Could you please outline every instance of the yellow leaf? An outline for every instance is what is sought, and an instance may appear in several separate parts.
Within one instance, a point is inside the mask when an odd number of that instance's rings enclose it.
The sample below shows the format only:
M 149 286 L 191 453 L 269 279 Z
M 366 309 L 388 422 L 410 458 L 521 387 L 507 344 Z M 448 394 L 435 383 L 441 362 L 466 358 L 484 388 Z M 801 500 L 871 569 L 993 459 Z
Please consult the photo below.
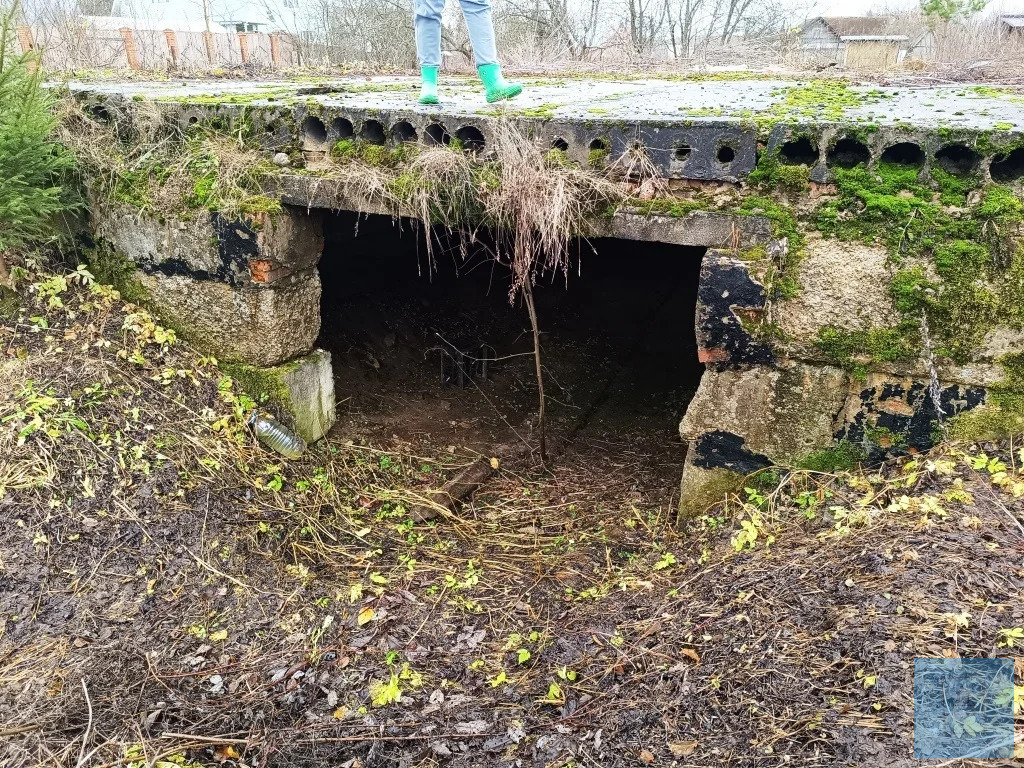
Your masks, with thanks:
M 215 642 L 222 642 L 226 640 L 228 636 L 227 630 L 220 630 L 210 634 L 208 640 Z
M 491 458 L 490 459 L 490 465 L 492 469 L 497 470 L 499 467 L 499 461 L 497 458 L 493 457 Z
M 973 715 L 966 718 L 963 725 L 966 733 L 972 736 L 982 733 L 985 729 L 985 726 L 977 721 Z
M 351 604 L 353 604 L 362 598 L 363 592 L 363 588 L 361 583 L 357 583 L 352 585 L 350 589 L 349 600 Z
M 240 757 L 240 754 L 233 745 L 223 745 L 225 746 L 220 746 L 215 749 L 215 757 L 217 760 L 222 762 L 229 759 L 236 759 Z
M 684 757 L 693 754 L 698 744 L 698 741 L 683 741 L 683 742 L 669 743 L 669 749 L 673 756 L 680 757 Z
M 333 714 L 333 718 L 337 720 L 341 720 L 345 718 L 348 714 L 348 710 L 346 706 L 341 706 L 334 710 Z
M 358 626 L 364 626 L 375 618 L 375 611 L 370 606 L 364 606 L 359 612 L 357 619 Z

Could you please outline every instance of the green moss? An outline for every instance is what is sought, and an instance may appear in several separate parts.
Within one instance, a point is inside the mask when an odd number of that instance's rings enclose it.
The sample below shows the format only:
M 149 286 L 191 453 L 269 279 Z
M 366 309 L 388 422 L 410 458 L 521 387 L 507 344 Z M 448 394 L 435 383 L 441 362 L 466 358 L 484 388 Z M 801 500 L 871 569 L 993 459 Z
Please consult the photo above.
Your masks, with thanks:
M 104 241 L 99 241 L 94 247 L 83 249 L 83 253 L 92 273 L 100 283 L 111 285 L 118 290 L 124 300 L 137 304 L 145 304 L 148 298 L 148 292 L 136 276 L 136 265 Z
M 954 438 L 968 440 L 981 440 L 1000 439 L 1018 435 L 1024 431 L 1024 352 L 1005 356 L 999 360 L 1005 375 L 1003 381 L 988 388 L 987 400 L 984 405 L 957 415 L 946 424 L 948 434 Z
M 913 357 L 917 351 L 910 340 L 915 329 L 913 323 L 907 322 L 896 328 L 886 328 L 867 330 L 850 330 L 829 326 L 821 328 L 814 344 L 827 358 L 840 367 L 863 379 L 870 364 L 880 362 L 892 362 Z
M 777 150 L 764 153 L 759 161 L 757 166 L 748 177 L 748 183 L 767 189 L 780 189 L 791 194 L 800 194 L 805 193 L 809 185 L 810 167 L 803 165 L 795 165 L 785 164 L 780 161 Z
M 827 473 L 853 470 L 867 458 L 864 452 L 859 446 L 844 440 L 834 445 L 809 454 L 794 462 L 795 467 L 810 471 Z
M 295 369 L 297 363 L 287 363 L 280 366 L 263 368 L 238 362 L 219 362 L 220 369 L 238 383 L 242 390 L 259 403 L 272 403 L 287 411 L 291 408 L 290 394 L 283 381 L 283 375 Z
M 780 262 L 772 264 L 765 276 L 766 288 L 778 299 L 782 300 L 795 298 L 801 291 L 798 273 L 805 245 L 805 239 L 792 208 L 769 197 L 755 195 L 744 199 L 737 212 L 741 215 L 759 216 L 767 218 L 771 224 L 774 239 L 787 241 L 787 250 Z
M 588 166 L 593 169 L 598 170 L 603 169 L 607 164 L 608 158 L 610 153 L 608 149 L 596 148 L 590 150 L 588 157 Z
M 1007 131 L 1011 130 L 1015 126 L 1011 123 L 1007 122 L 998 122 L 993 125 L 994 130 Z

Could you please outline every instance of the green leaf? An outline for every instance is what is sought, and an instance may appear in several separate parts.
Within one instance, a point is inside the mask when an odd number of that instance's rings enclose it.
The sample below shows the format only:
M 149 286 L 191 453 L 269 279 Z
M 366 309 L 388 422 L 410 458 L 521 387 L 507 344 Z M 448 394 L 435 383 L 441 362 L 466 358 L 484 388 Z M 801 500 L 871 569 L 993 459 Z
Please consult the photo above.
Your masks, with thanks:
M 529 650 L 525 648 L 520 648 L 517 652 L 517 662 L 521 665 L 528 661 L 531 657 L 531 654 Z

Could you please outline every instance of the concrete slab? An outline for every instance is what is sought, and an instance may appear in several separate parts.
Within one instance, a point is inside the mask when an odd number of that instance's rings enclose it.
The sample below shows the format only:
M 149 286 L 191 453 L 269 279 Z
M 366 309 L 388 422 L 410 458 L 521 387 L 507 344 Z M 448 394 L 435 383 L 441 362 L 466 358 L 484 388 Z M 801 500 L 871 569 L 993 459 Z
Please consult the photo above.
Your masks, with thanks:
M 811 122 L 823 125 L 868 123 L 880 126 L 908 125 L 922 130 L 943 127 L 982 131 L 997 130 L 1024 131 L 1024 91 L 965 84 L 922 87 L 885 87 L 834 80 L 659 78 L 636 79 L 616 76 L 525 78 L 523 95 L 512 101 L 497 105 L 487 105 L 478 81 L 465 77 L 444 77 L 441 88 L 443 103 L 438 106 L 417 105 L 418 81 L 413 77 L 377 76 L 337 78 L 302 83 L 273 80 L 247 80 L 69 83 L 72 92 L 172 101 L 279 106 L 313 101 L 325 107 L 405 111 L 424 116 L 474 117 L 506 115 L 524 118 L 613 124 L 623 122 L 656 122 L 673 125 L 733 122 L 777 118 L 795 122 Z

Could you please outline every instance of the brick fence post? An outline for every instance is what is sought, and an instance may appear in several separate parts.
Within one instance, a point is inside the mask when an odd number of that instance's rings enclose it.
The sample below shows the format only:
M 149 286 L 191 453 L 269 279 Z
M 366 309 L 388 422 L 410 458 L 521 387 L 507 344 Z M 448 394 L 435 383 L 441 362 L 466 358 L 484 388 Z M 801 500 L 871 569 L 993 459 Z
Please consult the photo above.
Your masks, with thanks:
M 175 30 L 165 29 L 164 33 L 172 65 L 176 68 L 178 65 L 178 47 Z
M 125 53 L 129 67 L 133 70 L 137 70 L 141 69 L 134 38 L 133 30 L 129 28 L 125 27 L 118 30 L 124 42 Z
M 34 42 L 31 28 L 28 26 L 17 26 L 17 35 L 23 54 L 31 52 L 35 50 Z
M 24 54 L 34 53 L 36 50 L 31 27 L 27 26 L 17 26 L 17 35 L 22 52 Z M 27 62 L 28 72 L 35 72 L 37 65 L 36 57 Z
M 280 65 L 280 60 L 279 37 L 277 33 L 273 33 L 269 36 L 270 40 L 270 53 L 272 66 L 276 68 Z
M 238 35 L 239 45 L 240 45 L 241 59 L 243 64 L 247 63 L 249 59 L 248 34 L 241 31 Z
M 213 34 L 208 31 L 203 34 L 204 43 L 206 50 L 208 62 L 211 66 L 215 61 L 215 48 Z

